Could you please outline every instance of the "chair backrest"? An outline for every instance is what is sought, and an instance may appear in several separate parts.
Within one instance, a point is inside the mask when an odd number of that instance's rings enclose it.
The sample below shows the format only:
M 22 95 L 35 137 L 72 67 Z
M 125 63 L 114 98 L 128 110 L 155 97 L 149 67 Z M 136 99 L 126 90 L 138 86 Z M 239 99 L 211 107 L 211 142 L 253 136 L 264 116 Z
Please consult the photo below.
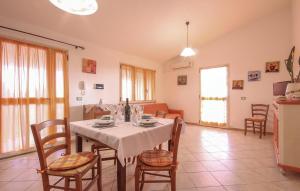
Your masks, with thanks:
M 37 151 L 40 163 L 41 171 L 45 170 L 48 166 L 47 162 L 47 158 L 54 153 L 61 150 L 65 150 L 65 155 L 71 154 L 71 140 L 70 131 L 66 117 L 65 119 L 50 120 L 43 122 L 39 124 L 35 124 L 31 125 L 31 128 L 36 146 Z M 41 132 L 44 128 L 48 132 L 54 131 L 53 133 L 49 134 L 44 137 L 42 137 Z M 54 144 L 52 143 L 57 141 L 55 140 L 60 138 L 64 138 L 65 141 L 61 143 L 62 142 L 58 142 Z M 57 132 L 57 126 L 61 126 L 63 127 L 63 131 L 61 132 Z
M 167 113 L 163 111 L 156 111 L 155 117 L 165 118 Z
M 182 127 L 182 123 L 183 123 L 182 119 L 178 117 L 177 116 L 174 120 L 174 124 L 173 125 L 171 137 L 170 144 L 170 150 L 173 154 L 173 164 L 175 165 L 177 162 L 177 157 L 179 141 L 180 136 Z
M 269 105 L 267 104 L 253 104 L 251 105 L 252 111 L 252 117 L 262 117 L 266 119 L 267 120 L 268 113 L 269 107 Z

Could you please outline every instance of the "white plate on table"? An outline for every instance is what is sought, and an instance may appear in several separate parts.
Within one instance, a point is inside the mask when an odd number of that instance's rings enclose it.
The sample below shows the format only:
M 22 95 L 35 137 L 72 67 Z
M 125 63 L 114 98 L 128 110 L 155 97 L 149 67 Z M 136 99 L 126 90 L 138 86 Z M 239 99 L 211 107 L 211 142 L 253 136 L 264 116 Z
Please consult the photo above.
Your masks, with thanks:
M 113 120 L 100 120 L 102 119 L 98 120 L 94 123 L 97 125 L 105 125 L 110 124 L 114 122 Z
M 143 114 L 141 117 L 142 120 L 151 119 L 154 117 L 150 114 Z
M 141 125 L 139 126 L 148 127 L 153 127 L 157 122 L 157 120 L 152 118 L 153 119 L 142 119 L 139 124 Z
M 110 115 L 105 115 L 100 118 L 101 119 L 96 120 L 95 124 L 92 126 L 97 127 L 107 127 L 112 126 L 114 125 L 114 121 L 112 116 Z
M 109 122 L 111 123 L 96 123 L 92 126 L 96 128 L 110 127 L 114 126 L 114 122 Z

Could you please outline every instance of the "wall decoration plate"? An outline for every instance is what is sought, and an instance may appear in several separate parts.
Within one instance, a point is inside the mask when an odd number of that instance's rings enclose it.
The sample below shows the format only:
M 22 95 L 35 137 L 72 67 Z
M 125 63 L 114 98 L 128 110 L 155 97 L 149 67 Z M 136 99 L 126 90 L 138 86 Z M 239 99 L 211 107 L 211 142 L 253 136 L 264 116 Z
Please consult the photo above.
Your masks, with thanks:
M 280 61 L 274 61 L 270 62 L 266 62 L 265 72 L 268 73 L 272 73 L 281 71 L 280 70 Z
M 248 74 L 248 81 L 260 81 L 261 79 L 261 71 L 249 71 Z
M 87 59 L 85 58 L 83 59 L 82 68 L 82 72 L 87 73 L 96 74 L 96 61 L 91 59 Z
M 177 78 L 177 85 L 187 85 L 187 75 L 179 75 Z
M 244 86 L 244 80 L 233 80 L 232 85 L 232 89 L 236 89 L 243 90 Z

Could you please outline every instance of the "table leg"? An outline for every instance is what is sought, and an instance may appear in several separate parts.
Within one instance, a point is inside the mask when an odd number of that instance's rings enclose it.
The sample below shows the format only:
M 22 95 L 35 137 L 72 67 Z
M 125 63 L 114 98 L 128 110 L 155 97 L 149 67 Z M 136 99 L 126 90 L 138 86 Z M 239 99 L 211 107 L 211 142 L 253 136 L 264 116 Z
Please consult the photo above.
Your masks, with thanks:
M 76 135 L 76 152 L 82 152 L 82 137 L 78 135 Z
M 119 160 L 118 158 L 117 163 L 117 177 L 118 191 L 126 191 L 126 165 L 124 166 L 123 167 Z

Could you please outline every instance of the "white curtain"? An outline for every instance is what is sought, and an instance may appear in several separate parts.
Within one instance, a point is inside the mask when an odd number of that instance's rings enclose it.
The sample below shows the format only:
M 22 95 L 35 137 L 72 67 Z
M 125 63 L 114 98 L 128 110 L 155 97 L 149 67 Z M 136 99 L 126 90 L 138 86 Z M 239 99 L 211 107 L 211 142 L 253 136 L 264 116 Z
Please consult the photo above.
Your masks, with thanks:
M 48 98 L 46 64 L 47 63 L 46 50 L 8 42 L 2 42 L 2 73 L 1 120 L 1 153 L 12 151 L 15 151 L 31 147 L 33 143 L 32 135 L 29 128 L 31 124 L 37 121 L 42 121 L 48 119 L 48 105 L 41 102 L 41 99 Z
M 144 73 L 143 69 L 137 68 L 135 70 L 135 100 L 140 101 L 141 101 L 145 100 L 144 91 L 145 90 L 144 83 Z
M 227 67 L 218 67 L 220 68 L 201 69 L 200 75 L 201 77 L 201 122 L 202 124 L 218 126 L 222 126 L 226 125 L 227 121 L 227 100 L 228 92 L 227 71 Z
M 154 100 L 155 96 L 155 71 L 124 64 L 121 64 L 121 101 L 125 101 L 127 97 L 131 101 L 143 101 L 147 100 L 148 101 Z
M 122 86 L 121 93 L 121 101 L 125 101 L 127 97 L 129 100 L 129 101 L 133 100 L 133 93 L 132 95 L 133 89 L 133 78 L 134 72 L 132 67 L 125 65 L 121 65 L 121 88 Z
M 31 124 L 39 123 L 46 120 L 59 118 L 68 117 L 68 92 L 67 71 L 67 56 L 65 52 L 48 48 L 10 40 L 6 40 L 0 39 L 0 91 L 0 153 L 30 149 L 34 144 L 33 137 L 30 128 Z M 55 129 L 45 129 L 41 131 L 42 137 L 56 130 Z
M 155 91 L 155 71 L 149 70 L 148 69 L 145 73 L 146 77 L 145 75 L 146 84 L 145 82 L 146 86 L 146 100 L 154 100 L 155 98 L 154 99 Z

